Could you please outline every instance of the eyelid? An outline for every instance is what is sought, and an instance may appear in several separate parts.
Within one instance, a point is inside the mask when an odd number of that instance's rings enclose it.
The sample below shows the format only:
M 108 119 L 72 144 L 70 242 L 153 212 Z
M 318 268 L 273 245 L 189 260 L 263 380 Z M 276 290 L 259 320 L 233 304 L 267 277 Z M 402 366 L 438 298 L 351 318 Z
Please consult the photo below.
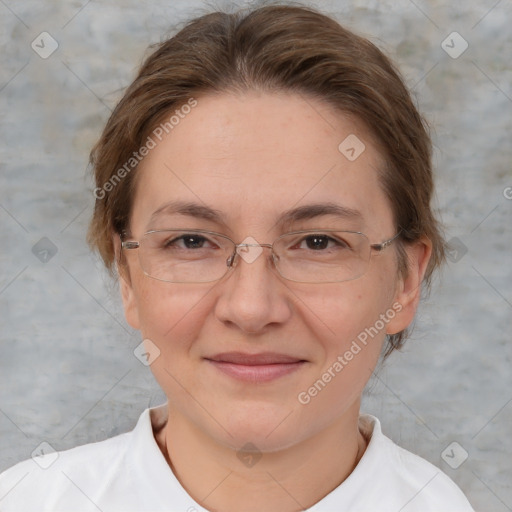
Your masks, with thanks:
M 305 233 L 297 233 L 297 238 L 299 241 L 303 241 L 313 236 L 323 237 L 338 244 L 338 245 L 343 244 L 347 245 L 347 241 L 340 237 L 334 236 L 336 232 L 340 232 L 343 230 L 338 230 L 335 232 L 330 232 L 326 230 L 315 230 Z
M 222 240 L 230 240 L 232 243 L 237 244 L 233 237 L 225 233 L 221 233 L 216 231 L 202 228 L 167 228 L 162 229 L 152 229 L 145 232 L 144 236 L 153 233 L 168 233 L 167 241 L 179 239 L 186 235 L 205 237 L 203 238 L 209 239 L 213 237 L 218 237 Z M 363 234 L 362 232 L 355 229 L 351 229 L 343 228 L 343 229 L 327 227 L 328 228 L 313 228 L 288 230 L 277 236 L 272 243 L 284 236 L 289 235 L 295 235 L 300 239 L 314 235 L 326 236 L 336 241 L 338 239 L 333 235 L 339 232 L 343 232 Z
M 167 247 L 172 244 L 175 245 L 182 241 L 184 242 L 188 237 L 193 237 L 204 240 L 207 243 L 213 246 L 225 246 L 229 242 L 235 244 L 229 238 L 220 233 L 203 230 L 192 230 L 182 229 L 176 232 L 169 231 L 166 237 L 160 241 L 161 245 Z M 152 232 L 161 231 L 165 235 L 166 230 L 155 230 Z

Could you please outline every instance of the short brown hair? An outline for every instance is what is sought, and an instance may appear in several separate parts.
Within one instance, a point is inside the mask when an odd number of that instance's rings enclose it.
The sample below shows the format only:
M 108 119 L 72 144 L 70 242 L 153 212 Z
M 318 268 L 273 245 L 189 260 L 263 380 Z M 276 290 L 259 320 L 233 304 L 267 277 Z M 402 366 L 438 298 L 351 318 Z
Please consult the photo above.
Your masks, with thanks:
M 102 191 L 100 198 L 98 194 L 88 236 L 89 245 L 99 251 L 107 268 L 112 271 L 115 258 L 112 234 L 127 231 L 136 181 L 136 167 L 115 184 L 111 179 L 141 146 L 150 131 L 168 114 L 199 94 L 249 90 L 294 92 L 322 100 L 341 112 L 353 115 L 363 122 L 373 137 L 386 163 L 380 171 L 380 181 L 391 205 L 397 230 L 401 230 L 398 247 L 399 270 L 404 276 L 408 270 L 402 244 L 415 242 L 425 235 L 432 241 L 433 249 L 423 283 L 429 288 L 433 271 L 444 260 L 444 246 L 438 223 L 430 207 L 433 190 L 431 162 L 431 142 L 424 120 L 418 112 L 404 83 L 391 61 L 371 42 L 344 28 L 334 20 L 311 8 L 278 4 L 232 13 L 216 12 L 194 19 L 173 37 L 159 44 L 143 63 L 138 74 L 114 110 L 90 156 L 97 189 Z M 385 355 L 402 346 L 407 332 L 403 331 L 389 337 Z

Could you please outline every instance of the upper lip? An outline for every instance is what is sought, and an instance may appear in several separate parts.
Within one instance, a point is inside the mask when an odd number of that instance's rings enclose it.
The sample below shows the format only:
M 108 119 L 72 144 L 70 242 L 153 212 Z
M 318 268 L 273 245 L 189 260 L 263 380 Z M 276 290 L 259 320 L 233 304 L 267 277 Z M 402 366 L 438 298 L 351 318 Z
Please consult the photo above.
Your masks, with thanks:
M 242 365 L 252 366 L 274 364 L 286 364 L 302 362 L 304 360 L 300 358 L 288 355 L 276 353 L 268 352 L 253 354 L 238 352 L 225 352 L 227 353 L 222 353 L 206 358 L 206 359 L 218 362 L 223 362 Z

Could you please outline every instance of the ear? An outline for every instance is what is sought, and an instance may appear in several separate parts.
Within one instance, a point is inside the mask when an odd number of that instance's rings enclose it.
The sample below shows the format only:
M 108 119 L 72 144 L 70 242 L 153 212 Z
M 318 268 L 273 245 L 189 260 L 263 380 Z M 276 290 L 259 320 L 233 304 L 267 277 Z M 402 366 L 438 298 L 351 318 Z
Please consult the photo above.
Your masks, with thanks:
M 404 246 L 407 259 L 407 276 L 400 278 L 397 284 L 394 301 L 395 306 L 393 307 L 397 312 L 396 316 L 387 324 L 386 334 L 395 334 L 407 328 L 413 321 L 419 302 L 421 294 L 421 286 L 432 252 L 432 243 L 427 237 L 423 237 L 418 241 L 413 244 Z
M 119 235 L 116 232 L 113 236 L 113 240 L 115 255 L 116 269 L 118 274 L 119 280 L 120 291 L 124 309 L 125 317 L 130 326 L 135 329 L 140 330 L 140 323 L 136 298 L 130 275 L 128 262 L 126 258 L 123 258 L 121 244 L 121 240 Z

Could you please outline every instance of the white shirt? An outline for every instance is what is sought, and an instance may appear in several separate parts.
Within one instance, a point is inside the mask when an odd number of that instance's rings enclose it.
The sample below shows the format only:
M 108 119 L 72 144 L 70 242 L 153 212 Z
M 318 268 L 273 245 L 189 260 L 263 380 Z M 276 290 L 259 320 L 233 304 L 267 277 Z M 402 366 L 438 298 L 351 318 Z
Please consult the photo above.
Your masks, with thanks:
M 65 451 L 51 453 L 21 462 L 0 474 L 0 511 L 5 512 L 37 511 L 66 512 L 97 511 L 106 512 L 207 512 L 189 496 L 172 472 L 154 438 L 153 429 L 165 422 L 167 417 L 167 405 L 144 410 L 133 431 L 99 442 L 81 446 Z M 439 469 L 423 459 L 399 447 L 382 434 L 379 419 L 369 415 L 360 415 L 360 424 L 367 438 L 371 438 L 364 454 L 350 476 L 335 489 L 309 509 L 308 512 L 474 512 L 466 498 L 455 484 Z

